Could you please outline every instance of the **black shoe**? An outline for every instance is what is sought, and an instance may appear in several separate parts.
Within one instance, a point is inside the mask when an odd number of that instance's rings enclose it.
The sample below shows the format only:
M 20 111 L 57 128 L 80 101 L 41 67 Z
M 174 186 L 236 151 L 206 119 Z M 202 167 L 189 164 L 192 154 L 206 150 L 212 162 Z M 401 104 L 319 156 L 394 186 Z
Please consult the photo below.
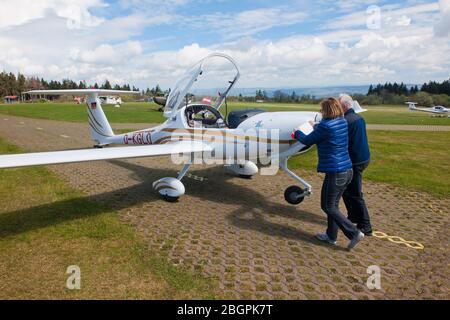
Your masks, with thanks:
M 356 218 L 349 216 L 346 218 L 349 220 L 354 224 L 358 223 L 357 222 Z
M 372 236 L 373 234 L 373 232 L 371 228 L 370 227 L 368 228 L 360 228 L 360 230 L 363 234 L 364 233 L 365 236 Z

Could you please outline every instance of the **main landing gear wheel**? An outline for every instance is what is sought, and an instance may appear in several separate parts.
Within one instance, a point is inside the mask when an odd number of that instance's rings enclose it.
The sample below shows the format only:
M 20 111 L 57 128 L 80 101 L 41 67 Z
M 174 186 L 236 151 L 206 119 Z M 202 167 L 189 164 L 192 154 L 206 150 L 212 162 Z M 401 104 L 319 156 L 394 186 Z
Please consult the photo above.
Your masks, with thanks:
M 165 201 L 170 202 L 176 202 L 179 198 L 181 196 L 185 194 L 185 187 L 179 179 L 170 177 L 166 177 L 156 181 L 153 183 L 153 187 L 160 195 Z
M 304 200 L 304 196 L 305 190 L 297 186 L 289 186 L 285 191 L 284 196 L 286 201 L 290 204 L 295 205 L 299 204 Z

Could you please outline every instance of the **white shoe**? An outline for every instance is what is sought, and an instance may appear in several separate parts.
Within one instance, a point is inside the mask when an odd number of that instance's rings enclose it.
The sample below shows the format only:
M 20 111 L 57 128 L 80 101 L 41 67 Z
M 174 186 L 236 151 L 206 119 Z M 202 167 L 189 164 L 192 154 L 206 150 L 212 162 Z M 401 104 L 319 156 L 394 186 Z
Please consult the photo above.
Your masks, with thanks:
M 362 232 L 358 231 L 358 234 L 351 240 L 350 241 L 347 247 L 348 250 L 352 250 L 362 239 L 363 241 L 364 235 Z
M 318 233 L 320 234 L 316 234 L 316 238 L 321 241 L 324 242 L 326 242 L 332 245 L 336 245 L 336 241 L 335 240 L 331 240 L 327 234 L 325 233 Z

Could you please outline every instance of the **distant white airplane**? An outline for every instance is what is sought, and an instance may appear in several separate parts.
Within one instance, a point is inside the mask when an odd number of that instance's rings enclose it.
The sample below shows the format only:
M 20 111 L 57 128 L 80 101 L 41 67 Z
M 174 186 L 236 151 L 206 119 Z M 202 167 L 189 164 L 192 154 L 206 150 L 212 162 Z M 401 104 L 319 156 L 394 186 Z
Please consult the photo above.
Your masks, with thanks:
M 413 102 L 406 102 L 408 105 L 409 110 L 414 111 L 418 111 L 431 113 L 440 116 L 446 116 L 450 117 L 450 109 L 442 106 L 436 106 L 429 108 L 418 108 L 415 106 L 419 103 Z
M 119 96 L 99 96 L 99 98 L 102 104 L 105 105 L 112 105 L 119 106 L 123 103 L 121 97 Z

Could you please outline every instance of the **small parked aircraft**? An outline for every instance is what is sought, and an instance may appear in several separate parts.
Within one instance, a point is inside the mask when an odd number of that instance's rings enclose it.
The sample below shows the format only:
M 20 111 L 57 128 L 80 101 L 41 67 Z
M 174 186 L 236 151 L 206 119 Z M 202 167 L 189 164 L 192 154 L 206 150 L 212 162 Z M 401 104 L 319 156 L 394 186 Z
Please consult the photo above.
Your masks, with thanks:
M 102 104 L 105 105 L 113 105 L 116 107 L 121 107 L 119 106 L 123 103 L 121 97 L 117 96 L 99 96 L 99 98 Z
M 206 164 L 210 159 L 220 160 L 228 170 L 241 177 L 247 178 L 270 167 L 280 168 L 303 187 L 293 186 L 287 188 L 284 195 L 287 202 L 291 204 L 298 204 L 311 194 L 312 186 L 288 168 L 288 158 L 307 151 L 312 147 L 306 146 L 291 138 L 293 129 L 298 127 L 306 133 L 313 131 L 310 121 L 320 121 L 321 114 L 317 112 L 266 112 L 260 109 L 247 109 L 230 112 L 227 118 L 223 117 L 219 110 L 222 105 L 227 103 L 227 96 L 240 77 L 239 69 L 231 57 L 223 54 L 216 53 L 208 56 L 197 63 L 179 80 L 171 91 L 164 107 L 164 116 L 168 119 L 162 124 L 153 128 L 115 135 L 101 107 L 100 96 L 107 95 L 132 94 L 137 92 L 93 89 L 71 90 L 38 90 L 27 92 L 31 94 L 60 95 L 86 95 L 87 112 L 91 137 L 96 143 L 93 149 L 88 149 L 5 155 L 0 155 L 0 168 L 5 168 L 101 160 L 161 156 L 172 155 L 172 160 L 177 159 L 177 163 L 185 165 L 177 177 L 166 177 L 154 182 L 152 187 L 167 201 L 175 201 L 185 193 L 185 187 L 181 181 L 198 155 Z M 199 102 L 190 102 L 186 97 L 193 98 L 188 93 L 194 83 L 204 76 L 210 65 L 214 66 L 214 60 L 223 72 L 225 65 L 231 66 L 232 71 L 223 92 L 219 92 L 215 100 L 210 97 Z M 354 104 L 355 112 L 362 112 L 361 106 Z M 102 148 L 109 145 L 125 145 L 125 147 L 114 147 Z M 257 163 L 266 165 L 258 168 Z M 181 157 L 185 161 L 178 161 Z
M 414 111 L 426 112 L 431 113 L 438 116 L 446 116 L 450 117 L 450 109 L 446 108 L 442 106 L 436 106 L 429 108 L 418 108 L 415 106 L 419 103 L 413 102 L 406 102 L 408 105 L 409 110 Z

